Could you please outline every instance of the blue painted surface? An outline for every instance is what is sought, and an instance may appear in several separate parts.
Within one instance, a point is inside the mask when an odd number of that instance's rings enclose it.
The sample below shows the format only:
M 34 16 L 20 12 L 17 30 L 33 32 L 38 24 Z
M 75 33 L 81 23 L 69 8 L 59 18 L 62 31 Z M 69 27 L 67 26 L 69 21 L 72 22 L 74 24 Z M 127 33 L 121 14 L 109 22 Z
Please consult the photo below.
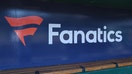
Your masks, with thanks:
M 132 43 L 131 45 L 132 39 L 132 11 L 128 11 L 112 9 L 97 8 L 78 6 L 69 5 L 65 4 L 60 5 L 56 4 L 40 4 L 40 5 L 36 3 L 36 6 L 33 7 L 34 4 L 29 5 L 25 3 L 26 4 L 21 4 L 16 6 L 12 4 L 8 6 L 7 4 L 5 7 L 1 7 L 0 12 L 0 69 L 3 70 L 8 69 L 25 68 L 29 67 L 46 66 L 65 64 L 77 63 L 101 60 L 105 60 L 117 58 L 124 58 L 131 57 L 132 55 Z M 123 39 L 121 42 L 116 42 L 110 43 L 112 42 L 100 43 L 83 43 L 85 44 L 80 43 L 80 39 L 78 44 L 65 44 L 61 43 L 58 37 L 54 38 L 54 44 L 49 46 L 48 41 L 48 27 L 49 23 L 55 23 L 60 24 L 63 26 L 59 29 L 55 29 L 55 31 L 70 30 L 82 30 L 85 32 L 92 29 L 93 30 L 97 30 L 97 28 L 103 28 L 103 26 L 107 26 L 107 30 L 115 30 L 113 31 L 121 30 Z M 37 27 L 38 29 L 34 35 L 35 36 L 26 36 L 25 39 L 27 46 L 25 47 L 19 39 L 14 30 L 19 28 L 15 28 L 11 27 L 5 18 L 5 16 L 17 18 L 28 16 L 38 16 L 44 19 L 40 26 L 35 26 L 37 25 L 32 24 L 29 26 L 25 26 L 22 28 L 33 27 Z

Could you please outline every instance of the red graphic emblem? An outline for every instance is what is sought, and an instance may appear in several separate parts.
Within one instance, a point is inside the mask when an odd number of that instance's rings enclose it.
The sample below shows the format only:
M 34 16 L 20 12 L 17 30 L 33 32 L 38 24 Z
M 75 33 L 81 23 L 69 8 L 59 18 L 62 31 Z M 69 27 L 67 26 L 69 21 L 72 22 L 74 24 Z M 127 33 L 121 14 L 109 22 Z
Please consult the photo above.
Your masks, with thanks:
M 11 27 L 19 27 L 32 24 L 40 25 L 42 23 L 43 19 L 41 17 L 37 16 L 30 16 L 19 18 L 14 18 L 5 16 L 6 20 L 7 20 Z M 37 29 L 37 28 L 32 27 L 34 28 L 29 28 L 18 30 L 14 30 L 17 35 L 25 47 L 26 45 L 24 38 L 25 36 L 32 35 L 32 37 L 35 33 Z

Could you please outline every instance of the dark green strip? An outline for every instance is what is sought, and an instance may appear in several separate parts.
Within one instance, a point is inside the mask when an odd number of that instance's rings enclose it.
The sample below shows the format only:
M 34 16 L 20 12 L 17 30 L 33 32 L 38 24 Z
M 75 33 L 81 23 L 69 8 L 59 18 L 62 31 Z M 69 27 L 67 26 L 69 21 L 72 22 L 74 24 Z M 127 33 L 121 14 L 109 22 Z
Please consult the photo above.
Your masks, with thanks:
M 76 74 L 132 74 L 132 66 L 127 66 L 127 67 L 114 68 L 110 69 L 102 70 L 87 72 L 79 73 Z

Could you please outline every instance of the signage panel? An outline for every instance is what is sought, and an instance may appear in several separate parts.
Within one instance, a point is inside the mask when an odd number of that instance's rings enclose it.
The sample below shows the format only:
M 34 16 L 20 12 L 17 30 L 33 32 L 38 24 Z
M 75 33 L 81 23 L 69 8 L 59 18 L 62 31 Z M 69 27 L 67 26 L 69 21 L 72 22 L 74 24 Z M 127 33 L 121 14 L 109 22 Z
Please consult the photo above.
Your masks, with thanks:
M 41 5 L 35 7 L 39 9 L 32 8 L 32 6 L 9 7 L 5 7 L 1 8 L 0 13 L 0 69 L 3 70 L 8 69 L 25 68 L 29 67 L 48 66 L 64 64 L 68 64 L 93 61 L 104 60 L 119 58 L 127 58 L 132 56 L 132 43 L 131 45 L 132 39 L 132 15 L 131 11 L 117 10 L 113 9 L 99 8 L 86 7 L 67 5 L 58 5 L 54 7 L 50 7 L 53 9 L 46 9 L 46 6 L 48 7 L 49 6 L 45 4 L 43 8 Z M 64 9 L 65 7 L 65 11 L 63 11 Z

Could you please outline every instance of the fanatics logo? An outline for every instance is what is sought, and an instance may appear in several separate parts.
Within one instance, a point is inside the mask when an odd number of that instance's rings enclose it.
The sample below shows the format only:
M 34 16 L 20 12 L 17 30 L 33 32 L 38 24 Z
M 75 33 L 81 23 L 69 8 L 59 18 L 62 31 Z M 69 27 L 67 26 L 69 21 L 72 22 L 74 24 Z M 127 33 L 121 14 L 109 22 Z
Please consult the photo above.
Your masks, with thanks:
M 41 17 L 37 16 L 29 16 L 18 18 L 14 18 L 5 16 L 6 20 L 7 20 L 11 27 L 21 27 L 27 25 L 36 24 L 37 25 L 41 25 L 41 24 L 43 20 Z M 26 45 L 24 38 L 25 36 L 32 35 L 32 37 L 35 33 L 37 29 L 38 28 L 33 27 L 31 28 L 22 29 L 18 30 L 14 30 L 16 34 L 19 38 L 23 44 L 25 47 Z
M 122 31 L 118 30 L 107 29 L 109 28 L 107 26 L 103 26 L 103 28 L 99 28 L 92 30 L 93 29 L 89 29 L 86 31 L 81 30 L 83 29 L 78 30 L 74 29 L 69 30 L 62 28 L 62 25 L 60 24 L 53 23 L 49 23 L 48 26 L 48 43 L 49 45 L 53 45 L 54 44 L 54 40 L 55 38 L 53 37 L 58 37 L 59 41 L 64 44 L 78 44 L 79 40 L 79 35 L 81 38 L 81 42 L 82 44 L 87 43 L 101 43 L 112 42 L 110 43 L 115 42 L 121 42 L 123 40 Z M 17 18 L 13 18 L 11 17 L 5 16 L 6 21 L 7 20 L 11 27 L 19 28 L 14 30 L 14 31 L 20 40 L 22 42 L 25 47 L 26 45 L 24 37 L 26 36 L 30 36 L 29 35 L 33 36 L 37 30 L 37 27 L 23 27 L 26 26 L 33 24 L 38 25 L 38 26 L 41 25 L 41 24 L 43 20 L 44 19 L 38 16 L 29 16 Z M 68 37 L 66 40 L 65 36 L 69 36 Z

